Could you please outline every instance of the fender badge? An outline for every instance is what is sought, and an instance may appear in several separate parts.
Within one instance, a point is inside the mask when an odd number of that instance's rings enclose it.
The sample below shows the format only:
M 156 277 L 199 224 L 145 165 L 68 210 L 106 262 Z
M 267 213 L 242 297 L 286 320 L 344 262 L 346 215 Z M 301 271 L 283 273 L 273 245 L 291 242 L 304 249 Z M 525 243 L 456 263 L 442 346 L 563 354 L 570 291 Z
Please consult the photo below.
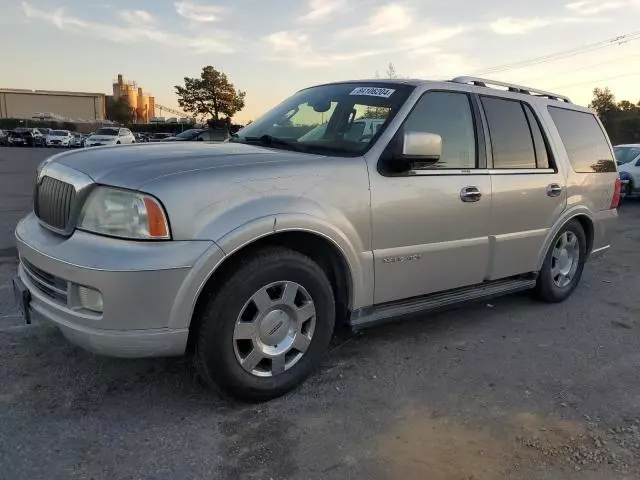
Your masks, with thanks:
M 420 260 L 422 256 L 420 254 L 416 254 L 414 255 L 404 256 L 392 257 L 384 258 L 383 260 L 383 264 L 402 263 L 410 261 Z

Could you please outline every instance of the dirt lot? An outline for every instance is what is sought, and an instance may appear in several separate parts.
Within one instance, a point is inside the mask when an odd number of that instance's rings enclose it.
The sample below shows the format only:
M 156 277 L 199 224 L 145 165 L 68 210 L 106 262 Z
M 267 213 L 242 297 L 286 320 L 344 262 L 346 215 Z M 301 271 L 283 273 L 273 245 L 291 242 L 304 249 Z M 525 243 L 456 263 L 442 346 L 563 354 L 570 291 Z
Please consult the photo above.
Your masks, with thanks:
M 71 346 L 55 329 L 41 322 L 25 327 L 15 315 L 9 282 L 16 268 L 12 230 L 17 220 L 30 209 L 33 176 L 38 162 L 52 151 L 0 148 L 0 478 L 15 479 L 343 479 L 347 478 L 457 480 L 530 479 L 640 479 L 640 200 L 623 205 L 614 248 L 606 257 L 588 264 L 580 289 L 563 305 L 543 305 L 520 295 L 365 332 L 357 336 L 340 335 L 321 370 L 298 391 L 268 404 L 251 406 L 226 402 L 193 382 L 184 359 L 126 361 L 97 357 Z

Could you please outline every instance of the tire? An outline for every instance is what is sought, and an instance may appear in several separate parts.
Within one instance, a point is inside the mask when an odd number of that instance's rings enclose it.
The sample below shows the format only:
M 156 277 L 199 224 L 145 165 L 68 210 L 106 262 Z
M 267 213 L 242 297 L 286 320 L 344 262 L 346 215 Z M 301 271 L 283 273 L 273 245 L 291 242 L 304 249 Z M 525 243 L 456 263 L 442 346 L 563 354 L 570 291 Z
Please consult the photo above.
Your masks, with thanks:
M 122 142 L 118 141 L 117 140 L 116 145 L 120 145 L 121 143 Z
M 577 220 L 571 220 L 557 234 L 550 246 L 538 278 L 534 295 L 541 301 L 552 303 L 557 303 L 566 300 L 573 292 L 580 282 L 587 256 L 587 240 L 583 228 Z M 575 248 L 570 247 L 575 240 Z M 569 267 L 568 261 L 572 261 Z
M 216 388 L 224 394 L 247 402 L 262 402 L 281 396 L 300 385 L 319 365 L 332 338 L 335 321 L 335 305 L 332 287 L 322 269 L 309 258 L 295 251 L 279 247 L 271 247 L 259 251 L 235 267 L 231 273 L 220 280 L 218 289 L 211 292 L 194 320 L 195 347 L 193 357 L 198 374 L 207 386 Z M 277 356 L 280 362 L 272 362 L 264 353 L 265 349 Z M 285 295 L 287 291 L 291 294 L 295 291 L 292 302 L 286 303 Z M 238 325 L 246 327 L 247 331 L 239 329 Z M 298 345 L 305 350 L 296 350 Z M 253 299 L 260 298 L 260 303 Z

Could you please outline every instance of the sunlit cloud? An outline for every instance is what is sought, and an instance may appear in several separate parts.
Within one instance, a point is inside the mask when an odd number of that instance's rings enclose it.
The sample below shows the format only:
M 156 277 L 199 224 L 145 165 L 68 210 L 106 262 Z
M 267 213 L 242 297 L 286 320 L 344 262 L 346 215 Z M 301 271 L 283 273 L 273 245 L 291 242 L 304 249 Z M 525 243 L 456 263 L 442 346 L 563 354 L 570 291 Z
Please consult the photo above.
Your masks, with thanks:
M 494 33 L 502 35 L 522 35 L 541 28 L 564 24 L 598 23 L 607 21 L 607 19 L 578 17 L 543 17 L 523 18 L 501 17 L 491 23 L 489 27 Z
M 603 12 L 620 9 L 633 3 L 634 2 L 610 1 L 601 2 L 592 0 L 585 0 L 583 1 L 578 1 L 567 4 L 566 9 L 581 15 L 595 15 Z
M 402 31 L 408 28 L 412 23 L 411 13 L 407 8 L 400 4 L 391 3 L 376 9 L 374 13 L 369 17 L 364 25 L 360 26 L 351 27 L 338 32 L 338 36 L 345 38 L 349 37 L 364 36 L 373 36 L 387 34 Z
M 346 0 L 310 0 L 308 4 L 308 12 L 297 20 L 301 22 L 318 22 L 329 19 L 330 16 L 335 14 L 340 11 L 344 11 L 348 8 Z
M 146 11 L 142 10 L 123 10 L 119 12 L 119 16 L 125 21 L 132 24 L 150 24 L 155 23 L 156 19 L 152 14 Z
M 195 3 L 187 1 L 174 2 L 174 7 L 179 15 L 189 20 L 196 22 L 202 22 L 206 23 L 219 21 L 226 8 L 215 5 Z
M 232 51 L 231 47 L 220 40 L 209 36 L 203 36 L 199 37 L 168 32 L 151 25 L 127 23 L 123 26 L 89 21 L 74 16 L 63 8 L 59 8 L 52 11 L 42 10 L 26 2 L 22 2 L 23 12 L 27 19 L 41 21 L 52 25 L 65 32 L 99 38 L 118 43 L 158 43 L 169 47 L 185 49 L 193 53 L 228 53 Z

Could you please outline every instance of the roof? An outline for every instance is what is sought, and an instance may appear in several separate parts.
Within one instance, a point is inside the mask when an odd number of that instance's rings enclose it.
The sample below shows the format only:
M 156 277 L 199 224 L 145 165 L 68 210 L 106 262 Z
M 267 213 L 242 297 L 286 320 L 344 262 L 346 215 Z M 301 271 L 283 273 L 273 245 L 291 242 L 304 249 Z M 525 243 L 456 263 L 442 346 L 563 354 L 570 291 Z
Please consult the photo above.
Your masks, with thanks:
M 27 94 L 59 96 L 73 96 L 96 97 L 103 97 L 106 95 L 103 93 L 80 92 L 66 91 L 58 91 L 40 90 L 18 89 L 4 88 L 0 88 L 0 93 L 21 94 Z
M 570 105 L 579 109 L 579 107 L 572 104 L 569 98 L 565 96 L 530 87 L 498 81 L 468 76 L 461 76 L 448 80 L 407 79 L 386 79 L 380 78 L 340 81 L 327 83 L 328 85 L 333 84 L 381 83 L 388 84 L 407 85 L 417 87 L 431 84 L 454 83 L 460 85 L 467 85 L 492 91 L 498 90 L 511 93 L 517 95 L 524 95 L 540 99 L 544 99 Z

